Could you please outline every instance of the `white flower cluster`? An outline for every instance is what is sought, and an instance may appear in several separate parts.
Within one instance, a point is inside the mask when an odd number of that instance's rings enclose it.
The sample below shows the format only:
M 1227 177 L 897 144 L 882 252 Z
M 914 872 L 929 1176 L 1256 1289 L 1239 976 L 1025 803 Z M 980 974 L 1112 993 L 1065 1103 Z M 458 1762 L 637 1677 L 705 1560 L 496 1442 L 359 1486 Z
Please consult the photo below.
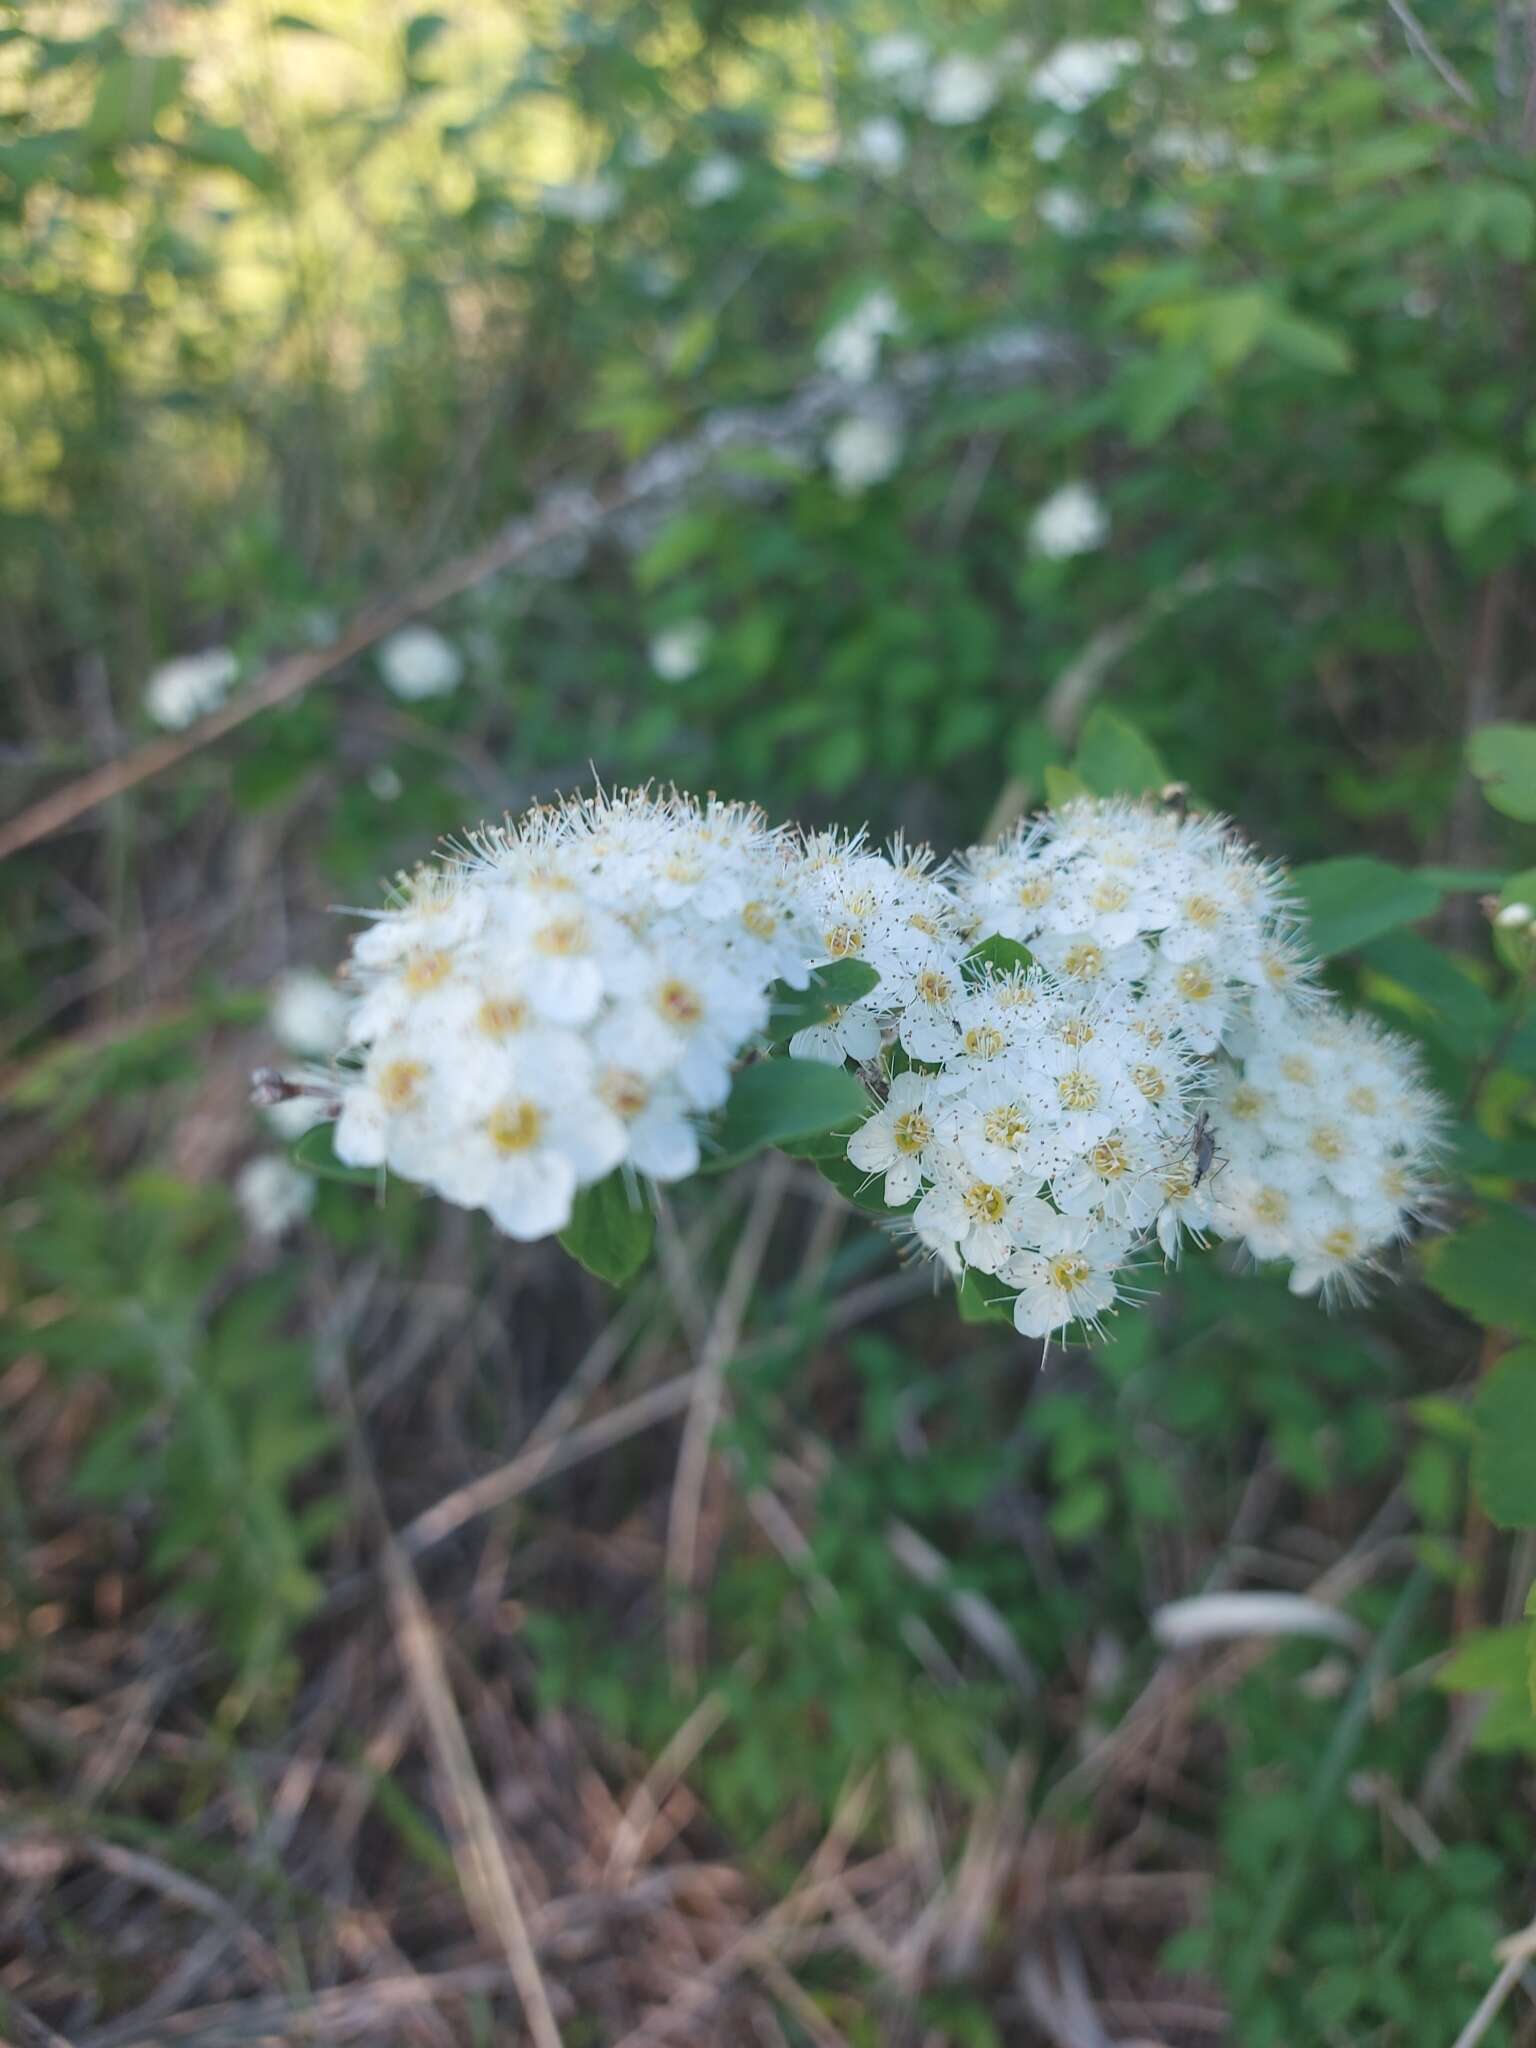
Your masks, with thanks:
M 343 1071 L 334 1150 L 345 1164 L 387 1167 L 461 1205 L 485 1209 L 509 1235 L 530 1240 L 563 1229 L 577 1191 L 623 1165 L 662 1182 L 684 1178 L 699 1165 L 698 1117 L 724 1101 L 738 1055 L 769 1023 L 769 986 L 780 977 L 805 985 L 807 947 L 798 929 L 783 838 L 747 807 L 630 792 L 536 810 L 516 825 L 480 832 L 451 860 L 405 881 L 399 902 L 354 941 L 350 972 L 360 991 L 347 1031 L 358 1065 Z
M 876 1061 L 887 1042 L 898 1045 L 908 1056 L 930 1061 L 943 1059 L 953 1039 L 953 1020 L 965 987 L 961 967 L 968 943 L 962 932 L 963 914 L 950 889 L 935 872 L 932 852 L 896 841 L 888 856 L 866 846 L 863 836 L 828 832 L 803 839 L 795 866 L 795 892 L 814 965 L 849 959 L 865 961 L 880 977 L 872 993 L 790 1039 L 790 1055 L 839 1063 L 847 1057 L 864 1066 Z
M 1211 1119 L 1221 1135 L 1224 1168 L 1213 1184 L 1216 1228 L 1221 1235 L 1241 1238 L 1257 1259 L 1289 1259 L 1293 1292 L 1354 1293 L 1376 1256 L 1431 1210 L 1434 1192 L 1432 1170 L 1442 1121 L 1438 1101 L 1425 1084 L 1410 1046 L 1372 1023 L 1319 1005 L 1271 1007 L 1237 1035 L 1234 1048 L 1242 1063 L 1223 1061 L 1213 1092 Z
M 923 869 L 925 886 L 955 907 L 926 906 L 927 920 L 966 943 L 995 935 L 1028 948 L 1033 965 L 966 975 L 953 955 L 942 966 L 950 993 L 917 1013 L 909 985 L 894 1034 L 886 1020 L 885 1100 L 849 1141 L 849 1163 L 883 1182 L 886 1202 L 907 1212 L 917 1240 L 957 1275 L 973 1268 L 1016 1291 L 1012 1316 L 1021 1333 L 1041 1337 L 1074 1321 L 1093 1326 L 1124 1290 L 1124 1268 L 1151 1238 L 1173 1259 L 1184 1235 L 1240 1237 L 1256 1257 L 1290 1259 L 1294 1291 L 1339 1290 L 1425 1206 L 1436 1110 L 1404 1046 L 1374 1026 L 1343 1020 L 1311 986 L 1285 881 L 1218 822 L 1124 801 L 1078 800 L 969 855 L 950 882 Z M 803 1049 L 876 1059 L 871 1013 L 888 1000 L 882 988 L 844 1017 L 835 1038 Z
M 402 883 L 398 901 L 355 939 L 343 1050 L 332 1075 L 339 1159 L 392 1170 L 492 1219 L 513 1237 L 540 1238 L 566 1226 L 578 1191 L 615 1171 L 675 1182 L 699 1168 L 702 1119 L 725 1102 L 740 1056 L 764 1042 L 775 981 L 803 989 L 817 965 L 862 961 L 879 977 L 871 990 L 791 1037 L 791 1057 L 857 1066 L 875 1095 L 846 1155 L 926 1252 L 959 1278 L 976 1272 L 1030 1337 L 1098 1320 L 1127 1294 L 1126 1273 L 1146 1248 L 1175 1260 L 1185 1239 L 1232 1238 L 1259 1260 L 1287 1259 L 1295 1292 L 1343 1293 L 1430 1207 L 1439 1110 L 1407 1046 L 1372 1023 L 1348 1019 L 1312 982 L 1286 880 L 1219 821 L 1127 799 L 1075 799 L 942 869 L 926 847 L 872 848 L 861 834 L 788 835 L 745 806 L 636 792 L 563 803 L 473 836 L 449 858 Z M 338 1025 L 293 978 L 277 1005 L 292 1040 L 319 1051 Z

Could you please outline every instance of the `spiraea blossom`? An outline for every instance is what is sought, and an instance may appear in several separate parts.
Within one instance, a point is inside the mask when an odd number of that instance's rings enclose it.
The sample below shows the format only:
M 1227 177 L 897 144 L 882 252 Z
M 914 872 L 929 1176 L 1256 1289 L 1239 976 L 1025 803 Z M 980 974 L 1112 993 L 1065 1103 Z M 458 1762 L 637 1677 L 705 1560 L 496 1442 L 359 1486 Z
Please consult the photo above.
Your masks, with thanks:
M 1369 1021 L 1352 1020 L 1313 982 L 1299 911 L 1281 870 L 1257 856 L 1225 822 L 1146 800 L 1077 798 L 943 867 L 926 848 L 835 831 L 795 836 L 742 805 L 641 791 L 561 803 L 479 833 L 410 877 L 352 945 L 344 1045 L 332 1068 L 266 1089 L 262 1100 L 331 1098 L 338 1158 L 412 1179 L 527 1240 L 564 1229 L 579 1191 L 621 1168 L 633 1179 L 677 1182 L 700 1168 L 709 1117 L 724 1104 L 742 1061 L 767 1049 L 776 982 L 804 990 L 817 967 L 862 961 L 877 983 L 790 1038 L 789 1057 L 857 1069 L 869 1107 L 847 1142 L 847 1161 L 894 1224 L 943 1270 L 976 1283 L 1032 1339 L 1100 1321 L 1127 1300 L 1137 1265 L 1224 1237 L 1259 1261 L 1286 1261 L 1297 1293 L 1349 1294 L 1432 1207 L 1439 1109 L 1406 1044 Z
M 886 1042 L 898 1042 L 909 1055 L 929 1059 L 941 1057 L 951 1037 L 950 1019 L 965 990 L 961 966 L 968 945 L 961 932 L 961 914 L 950 888 L 936 872 L 931 850 L 895 841 L 887 855 L 869 847 L 861 834 L 828 833 L 809 836 L 800 844 L 791 885 L 812 950 L 811 965 L 852 958 L 867 963 L 880 977 L 872 993 L 819 1025 L 797 1033 L 790 1041 L 791 1056 L 868 1064 L 877 1058 Z
M 1212 1118 L 1222 1133 L 1223 1169 L 1211 1184 L 1215 1224 L 1221 1235 L 1241 1239 L 1256 1258 L 1291 1261 L 1290 1287 L 1296 1293 L 1353 1294 L 1386 1250 L 1431 1210 L 1442 1113 L 1409 1044 L 1366 1019 L 1346 1017 L 1335 1007 L 1267 1006 L 1233 1037 L 1232 1057 L 1223 1059 L 1213 1092 Z
M 700 1164 L 699 1117 L 725 1100 L 736 1060 L 769 1023 L 770 984 L 782 978 L 805 985 L 808 948 L 798 930 L 783 841 L 753 809 L 630 792 L 536 810 L 518 824 L 474 833 L 457 854 L 403 882 L 397 902 L 354 940 L 350 974 L 358 992 L 347 1030 L 355 1066 L 343 1069 L 334 1149 L 345 1164 L 385 1167 L 464 1206 L 485 1209 L 507 1234 L 529 1240 L 564 1228 L 577 1191 L 622 1166 L 662 1182 L 684 1178 Z

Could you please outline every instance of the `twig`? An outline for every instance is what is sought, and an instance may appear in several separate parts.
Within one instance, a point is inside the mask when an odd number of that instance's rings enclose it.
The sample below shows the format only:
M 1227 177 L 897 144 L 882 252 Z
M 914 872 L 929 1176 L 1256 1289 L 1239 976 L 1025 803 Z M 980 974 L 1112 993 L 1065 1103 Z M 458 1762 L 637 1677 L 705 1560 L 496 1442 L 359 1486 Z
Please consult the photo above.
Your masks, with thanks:
M 1482 2000 L 1456 2039 L 1453 2048 L 1475 2048 L 1487 2032 L 1515 1984 L 1536 1952 L 1536 1921 L 1520 1933 L 1499 1944 L 1496 1953 L 1503 1958 L 1502 1968 Z
M 669 1509 L 666 1578 L 685 1599 L 693 1588 L 697 1557 L 699 1517 L 713 1439 L 723 1400 L 725 1370 L 739 1343 L 742 1326 L 788 1183 L 790 1167 L 782 1155 L 774 1154 L 761 1169 L 753 1201 L 734 1252 L 699 1355 Z M 696 1619 L 681 1602 L 668 1618 L 668 1644 L 675 1679 L 689 1691 L 696 1690 L 698 1653 Z
M 1467 82 L 1437 48 L 1405 0 L 1387 0 L 1390 10 L 1401 24 L 1410 43 L 1431 66 L 1450 89 L 1467 105 L 1475 110 L 1480 107 L 1476 94 Z

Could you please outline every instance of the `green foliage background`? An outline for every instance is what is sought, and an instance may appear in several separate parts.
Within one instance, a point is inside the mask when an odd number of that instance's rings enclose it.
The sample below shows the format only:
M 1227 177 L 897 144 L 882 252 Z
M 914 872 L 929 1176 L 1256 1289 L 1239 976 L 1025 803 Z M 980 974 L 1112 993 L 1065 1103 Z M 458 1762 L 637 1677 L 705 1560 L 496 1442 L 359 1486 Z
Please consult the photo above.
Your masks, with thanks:
M 431 612 L 467 665 L 453 694 L 400 703 L 368 653 L 0 867 L 6 1191 L 0 1363 L 79 1404 L 64 1497 L 107 1513 L 151 1616 L 191 1613 L 220 1726 L 279 1727 L 310 1655 L 304 1630 L 356 1548 L 336 1400 L 338 1302 L 365 1268 L 404 1298 L 424 1270 L 561 1334 L 516 1356 L 484 1340 L 451 1400 L 465 1456 L 506 1455 L 611 1304 L 555 1255 L 516 1251 L 394 1192 L 382 1207 L 337 1184 L 279 1250 L 250 1241 L 224 1189 L 238 1161 L 271 1142 L 240 1102 L 277 970 L 336 959 L 335 902 L 368 902 L 441 833 L 588 778 L 663 779 L 956 846 L 1063 787 L 1139 788 L 1173 774 L 1301 874 L 1338 985 L 1417 1037 L 1456 1114 L 1444 1235 L 1343 1316 L 1196 1261 L 1093 1356 L 1045 1373 L 1012 1335 L 922 1300 L 840 1335 L 836 1302 L 891 1269 L 884 1239 L 852 1231 L 806 1276 L 773 1268 L 732 1375 L 725 1461 L 743 1494 L 792 1458 L 811 1542 L 799 1565 L 736 1530 L 707 1598 L 708 1670 L 731 1710 L 693 1777 L 723 1848 L 770 1888 L 869 1761 L 906 1750 L 940 1802 L 983 1804 L 1017 1751 L 1071 1813 L 1084 1720 L 1117 1716 L 1153 1669 L 1150 1607 L 1201 1585 L 1257 1473 L 1276 1489 L 1297 1563 L 1367 1552 L 1350 1609 L 1396 1644 L 1395 1670 L 1317 1684 L 1318 1652 L 1291 1644 L 1212 1698 L 1201 1813 L 1177 1820 L 1212 1887 L 1158 1967 L 1227 2000 L 1243 2042 L 1445 2043 L 1492 1978 L 1491 1943 L 1529 1916 L 1531 1710 L 1524 1608 L 1536 1506 L 1536 1325 L 1533 944 L 1477 907 L 1535 894 L 1533 293 L 1536 51 L 1524 9 L 1469 0 L 1177 0 L 802 9 L 677 0 L 591 6 L 167 5 L 33 3 L 0 8 L 0 772 L 10 813 L 151 736 L 145 679 L 175 653 L 228 644 L 245 680 L 533 512 L 563 532 Z M 658 1644 L 659 1582 L 615 1592 L 571 1560 L 527 1584 L 525 1697 L 571 1707 L 631 1758 L 657 1755 L 683 1717 Z M 386 1497 L 405 1520 L 464 1475 L 408 1453 L 432 1397 L 426 1353 L 373 1414 Z M 973 120 L 941 121 L 870 62 L 893 33 L 984 66 L 996 96 Z M 59 1508 L 16 1458 L 3 1481 L 13 1548 L 4 1655 L 19 1684 L 36 1679 L 27 1542 Z M 1030 83 L 1056 43 L 1134 38 L 1114 84 L 1066 114 Z M 1429 1856 L 1344 1785 L 1387 1785 L 1411 1805 L 1449 1741 L 1466 1747 Z M 837 384 L 817 347 L 877 289 L 900 309 L 869 384 Z M 1108 508 L 1105 544 L 1053 560 L 1029 539 L 1039 504 L 1079 481 Z M 827 455 L 838 421 L 872 412 L 899 433 L 891 475 L 849 491 Z M 955 1590 L 980 1592 L 1008 1622 L 1037 1686 L 1009 1685 L 954 1625 Z M 1013 2039 L 985 1983 L 932 1993 L 939 2039 Z M 866 1972 L 806 1978 L 852 2040 L 882 2039 Z M 612 1528 L 670 1481 L 630 1460 L 591 1511 Z M 639 1335 L 665 1341 L 676 1306 L 648 1267 L 624 1297 Z M 895 1516 L 949 1560 L 939 1581 L 916 1586 L 887 1540 Z M 709 628 L 695 673 L 664 681 L 651 644 L 694 620 Z M 46 1803 L 50 1779 L 20 1724 L 5 1733 L 16 1785 Z M 604 509 L 648 463 L 679 475 L 631 516 Z M 873 169 L 853 145 L 866 121 L 895 123 L 902 163 Z M 701 1255 L 723 1269 L 736 1208 Z

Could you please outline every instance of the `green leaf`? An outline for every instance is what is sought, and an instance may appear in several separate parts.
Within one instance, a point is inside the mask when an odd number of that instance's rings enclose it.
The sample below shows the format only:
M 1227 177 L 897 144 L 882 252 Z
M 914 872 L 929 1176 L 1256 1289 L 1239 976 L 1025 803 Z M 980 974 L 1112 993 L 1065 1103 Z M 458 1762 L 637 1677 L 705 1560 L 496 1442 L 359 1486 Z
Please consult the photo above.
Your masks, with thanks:
M 1161 789 L 1171 780 L 1165 765 L 1153 747 L 1132 724 L 1102 706 L 1094 710 L 1085 722 L 1073 768 L 1093 793 L 1102 796 L 1118 794 L 1138 795 Z
M 1017 941 L 995 934 L 973 947 L 964 958 L 961 971 L 967 983 L 974 986 L 982 983 L 991 975 L 1006 976 L 1032 965 L 1034 957 L 1027 947 Z
M 1132 443 L 1144 448 L 1158 441 L 1196 401 L 1211 384 L 1212 366 L 1203 349 L 1187 347 L 1169 350 L 1130 365 L 1120 376 L 1116 392 L 1117 407 Z
M 1313 369 L 1329 375 L 1345 375 L 1354 368 L 1354 354 L 1347 341 L 1332 330 L 1312 320 L 1283 309 L 1276 309 L 1265 324 L 1264 341 L 1278 355 L 1302 368 Z
M 1479 451 L 1450 449 L 1435 452 L 1419 460 L 1399 479 L 1398 490 L 1404 497 L 1439 508 L 1448 538 L 1461 547 L 1475 541 L 1487 525 L 1522 496 L 1521 482 L 1501 461 Z
M 102 148 L 153 140 L 157 118 L 177 97 L 186 68 L 184 60 L 172 55 L 125 52 L 111 59 L 102 69 L 84 131 L 89 142 Z
M 1445 1300 L 1484 1326 L 1513 1330 L 1523 1336 L 1536 1337 L 1536 1223 L 1512 1208 L 1491 1208 L 1479 1221 L 1453 1234 L 1427 1243 L 1422 1254 L 1430 1287 Z
M 1059 807 L 1073 800 L 1093 793 L 1081 776 L 1072 769 L 1050 762 L 1044 769 L 1044 785 L 1047 802 L 1054 807 Z
M 195 120 L 177 146 L 180 154 L 192 161 L 231 171 L 262 192 L 270 193 L 280 189 L 282 182 L 281 168 L 276 159 L 256 147 L 242 129 Z
M 1473 1455 L 1472 1473 L 1475 1489 L 1491 1520 L 1502 1529 L 1536 1528 L 1536 1345 L 1524 1345 L 1506 1355 L 1484 1379 L 1473 1406 L 1480 1437 Z
M 863 1083 L 843 1069 L 820 1062 L 774 1058 L 745 1068 L 739 1073 L 714 1130 L 715 1148 L 706 1157 L 702 1171 L 721 1171 L 770 1146 L 811 1138 L 861 1119 L 871 1106 Z
M 1108 1518 L 1112 1503 L 1111 1491 L 1104 1480 L 1091 1477 L 1075 1483 L 1060 1497 L 1049 1511 L 1048 1520 L 1051 1532 L 1058 1541 L 1069 1544 L 1085 1541 L 1099 1530 Z
M 649 1255 L 654 1235 L 654 1218 L 651 1208 L 618 1168 L 602 1180 L 577 1192 L 570 1223 L 558 1234 L 561 1245 L 591 1273 L 614 1286 L 622 1285 L 634 1276 Z
M 1016 1290 L 1009 1289 L 996 1277 L 968 1267 L 956 1289 L 956 1303 L 961 1320 L 971 1324 L 994 1322 L 1012 1324 L 1014 1303 L 1017 1298 Z
M 1461 1637 L 1449 1658 L 1436 1670 L 1434 1682 L 1438 1689 L 1457 1693 L 1489 1690 L 1524 1689 L 1527 1648 L 1525 1627 L 1515 1624 L 1504 1627 L 1470 1631 Z
M 1524 822 L 1536 823 L 1536 724 L 1497 723 L 1481 727 L 1473 733 L 1466 746 L 1467 767 L 1483 786 L 1483 794 L 1490 805 L 1505 815 Z
M 404 34 L 407 63 L 413 64 L 419 55 L 450 25 L 447 17 L 438 12 L 425 12 L 414 16 L 406 24 Z
M 783 981 L 775 982 L 770 990 L 771 1019 L 767 1035 L 771 1044 L 782 1045 L 798 1032 L 824 1022 L 829 1015 L 865 997 L 878 985 L 879 972 L 861 959 L 847 959 L 831 962 L 812 970 L 806 989 L 795 989 Z
M 334 1123 L 326 1121 L 314 1126 L 303 1134 L 291 1148 L 290 1157 L 293 1165 L 318 1178 L 372 1187 L 380 1184 L 380 1169 L 373 1167 L 352 1167 L 338 1161 L 334 1149 Z
M 1306 865 L 1291 871 L 1290 881 L 1306 910 L 1311 925 L 1310 948 L 1323 959 L 1358 948 L 1370 940 L 1432 914 L 1439 907 L 1440 890 L 1422 876 L 1371 858 L 1350 856 Z

